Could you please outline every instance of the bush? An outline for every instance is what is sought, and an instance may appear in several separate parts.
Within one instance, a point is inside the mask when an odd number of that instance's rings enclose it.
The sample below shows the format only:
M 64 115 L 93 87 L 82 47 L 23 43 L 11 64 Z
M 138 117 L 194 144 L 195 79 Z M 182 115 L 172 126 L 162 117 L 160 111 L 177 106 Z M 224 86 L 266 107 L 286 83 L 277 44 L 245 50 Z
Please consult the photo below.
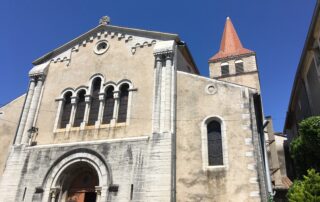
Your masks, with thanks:
M 296 171 L 298 178 L 300 178 L 307 173 L 307 169 L 314 168 L 318 173 L 320 170 L 320 116 L 314 116 L 316 117 L 311 117 L 304 120 L 299 124 L 299 136 L 292 141 L 290 145 L 290 152 L 294 162 Z
M 303 177 L 303 180 L 296 180 L 290 188 L 287 195 L 289 202 L 319 202 L 320 200 L 320 175 L 313 169 L 311 169 L 307 171 L 307 175 Z

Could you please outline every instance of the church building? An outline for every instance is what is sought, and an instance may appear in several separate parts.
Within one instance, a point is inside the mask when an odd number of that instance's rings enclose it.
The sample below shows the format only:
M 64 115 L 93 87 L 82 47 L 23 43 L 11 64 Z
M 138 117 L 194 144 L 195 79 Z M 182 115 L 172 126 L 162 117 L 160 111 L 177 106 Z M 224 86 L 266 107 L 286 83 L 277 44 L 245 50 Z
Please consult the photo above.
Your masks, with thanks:
M 108 17 L 102 17 L 98 26 L 34 61 L 29 74 L 30 81 L 26 94 L 0 108 L 0 176 L 0 201 L 9 202 L 123 202 L 127 201 L 144 202 L 225 202 L 229 201 L 244 202 L 267 201 L 270 190 L 263 130 L 263 112 L 260 95 L 260 84 L 255 52 L 243 47 L 230 18 L 227 17 L 219 51 L 208 59 L 210 77 L 201 76 L 186 44 L 175 34 L 144 30 L 111 25 Z M 16 125 L 4 120 L 12 120 Z

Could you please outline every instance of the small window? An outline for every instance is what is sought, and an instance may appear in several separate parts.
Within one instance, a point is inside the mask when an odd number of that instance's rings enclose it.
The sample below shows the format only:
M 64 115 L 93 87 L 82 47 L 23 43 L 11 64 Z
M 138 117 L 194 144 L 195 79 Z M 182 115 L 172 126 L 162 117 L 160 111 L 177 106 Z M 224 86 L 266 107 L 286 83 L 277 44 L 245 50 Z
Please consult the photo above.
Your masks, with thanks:
M 96 45 L 94 49 L 94 52 L 99 55 L 103 54 L 104 53 L 108 50 L 109 46 L 108 42 L 104 40 L 103 41 L 99 41 Z
M 86 105 L 85 100 L 85 92 L 86 94 L 85 90 L 81 90 L 78 94 L 78 100 L 76 110 L 74 124 L 73 126 L 75 127 L 79 127 L 83 121 L 84 119 L 84 114 Z
M 65 92 L 64 99 L 64 103 L 62 111 L 60 126 L 60 128 L 66 128 L 66 125 L 69 123 L 70 119 L 72 106 L 71 101 L 72 94 L 71 92 L 67 92 L 66 94 Z
M 94 79 L 93 83 L 92 84 L 92 93 L 90 109 L 88 124 L 89 125 L 94 125 L 98 118 L 100 102 L 99 99 L 99 95 L 101 83 L 101 78 L 97 77 L 99 78 Z
M 109 124 L 112 118 L 113 118 L 114 104 L 115 102 L 113 93 L 114 89 L 111 85 L 110 87 L 107 88 L 106 93 L 104 107 L 103 117 L 102 122 L 104 124 Z
M 207 129 L 208 149 L 208 162 L 209 166 L 223 165 L 222 139 L 221 132 L 221 126 L 219 122 L 214 120 L 207 124 Z
M 221 74 L 222 76 L 229 75 L 229 64 L 227 63 L 222 63 L 221 66 Z
M 235 61 L 236 74 L 243 73 L 244 72 L 244 68 L 243 61 L 242 60 L 239 60 Z
M 120 92 L 119 109 L 118 118 L 117 122 L 126 122 L 127 114 L 128 105 L 129 85 L 127 84 L 123 84 L 120 88 Z

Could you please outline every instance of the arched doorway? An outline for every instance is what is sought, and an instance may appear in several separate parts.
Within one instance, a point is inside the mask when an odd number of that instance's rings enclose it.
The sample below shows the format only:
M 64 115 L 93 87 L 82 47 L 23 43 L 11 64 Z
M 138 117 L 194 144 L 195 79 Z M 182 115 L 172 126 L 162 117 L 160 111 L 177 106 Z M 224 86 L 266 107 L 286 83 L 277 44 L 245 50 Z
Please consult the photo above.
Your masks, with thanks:
M 97 195 L 96 194 L 96 187 L 99 183 L 98 176 L 94 168 L 89 164 L 85 162 L 78 162 L 71 165 L 63 172 L 58 181 L 60 185 L 61 189 L 60 195 L 59 197 L 59 201 L 72 202 L 96 202 Z

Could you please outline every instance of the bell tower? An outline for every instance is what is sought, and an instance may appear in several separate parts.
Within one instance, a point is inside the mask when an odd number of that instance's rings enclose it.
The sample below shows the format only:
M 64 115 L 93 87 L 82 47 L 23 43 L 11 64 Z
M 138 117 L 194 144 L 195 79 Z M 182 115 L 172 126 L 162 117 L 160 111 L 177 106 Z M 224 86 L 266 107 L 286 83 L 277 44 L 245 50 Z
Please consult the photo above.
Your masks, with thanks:
M 260 91 L 260 85 L 258 72 L 256 60 L 256 55 L 254 51 L 244 48 L 239 38 L 230 18 L 227 17 L 224 29 L 220 46 L 220 50 L 213 56 L 209 60 L 210 79 L 212 78 L 229 82 L 254 88 Z

